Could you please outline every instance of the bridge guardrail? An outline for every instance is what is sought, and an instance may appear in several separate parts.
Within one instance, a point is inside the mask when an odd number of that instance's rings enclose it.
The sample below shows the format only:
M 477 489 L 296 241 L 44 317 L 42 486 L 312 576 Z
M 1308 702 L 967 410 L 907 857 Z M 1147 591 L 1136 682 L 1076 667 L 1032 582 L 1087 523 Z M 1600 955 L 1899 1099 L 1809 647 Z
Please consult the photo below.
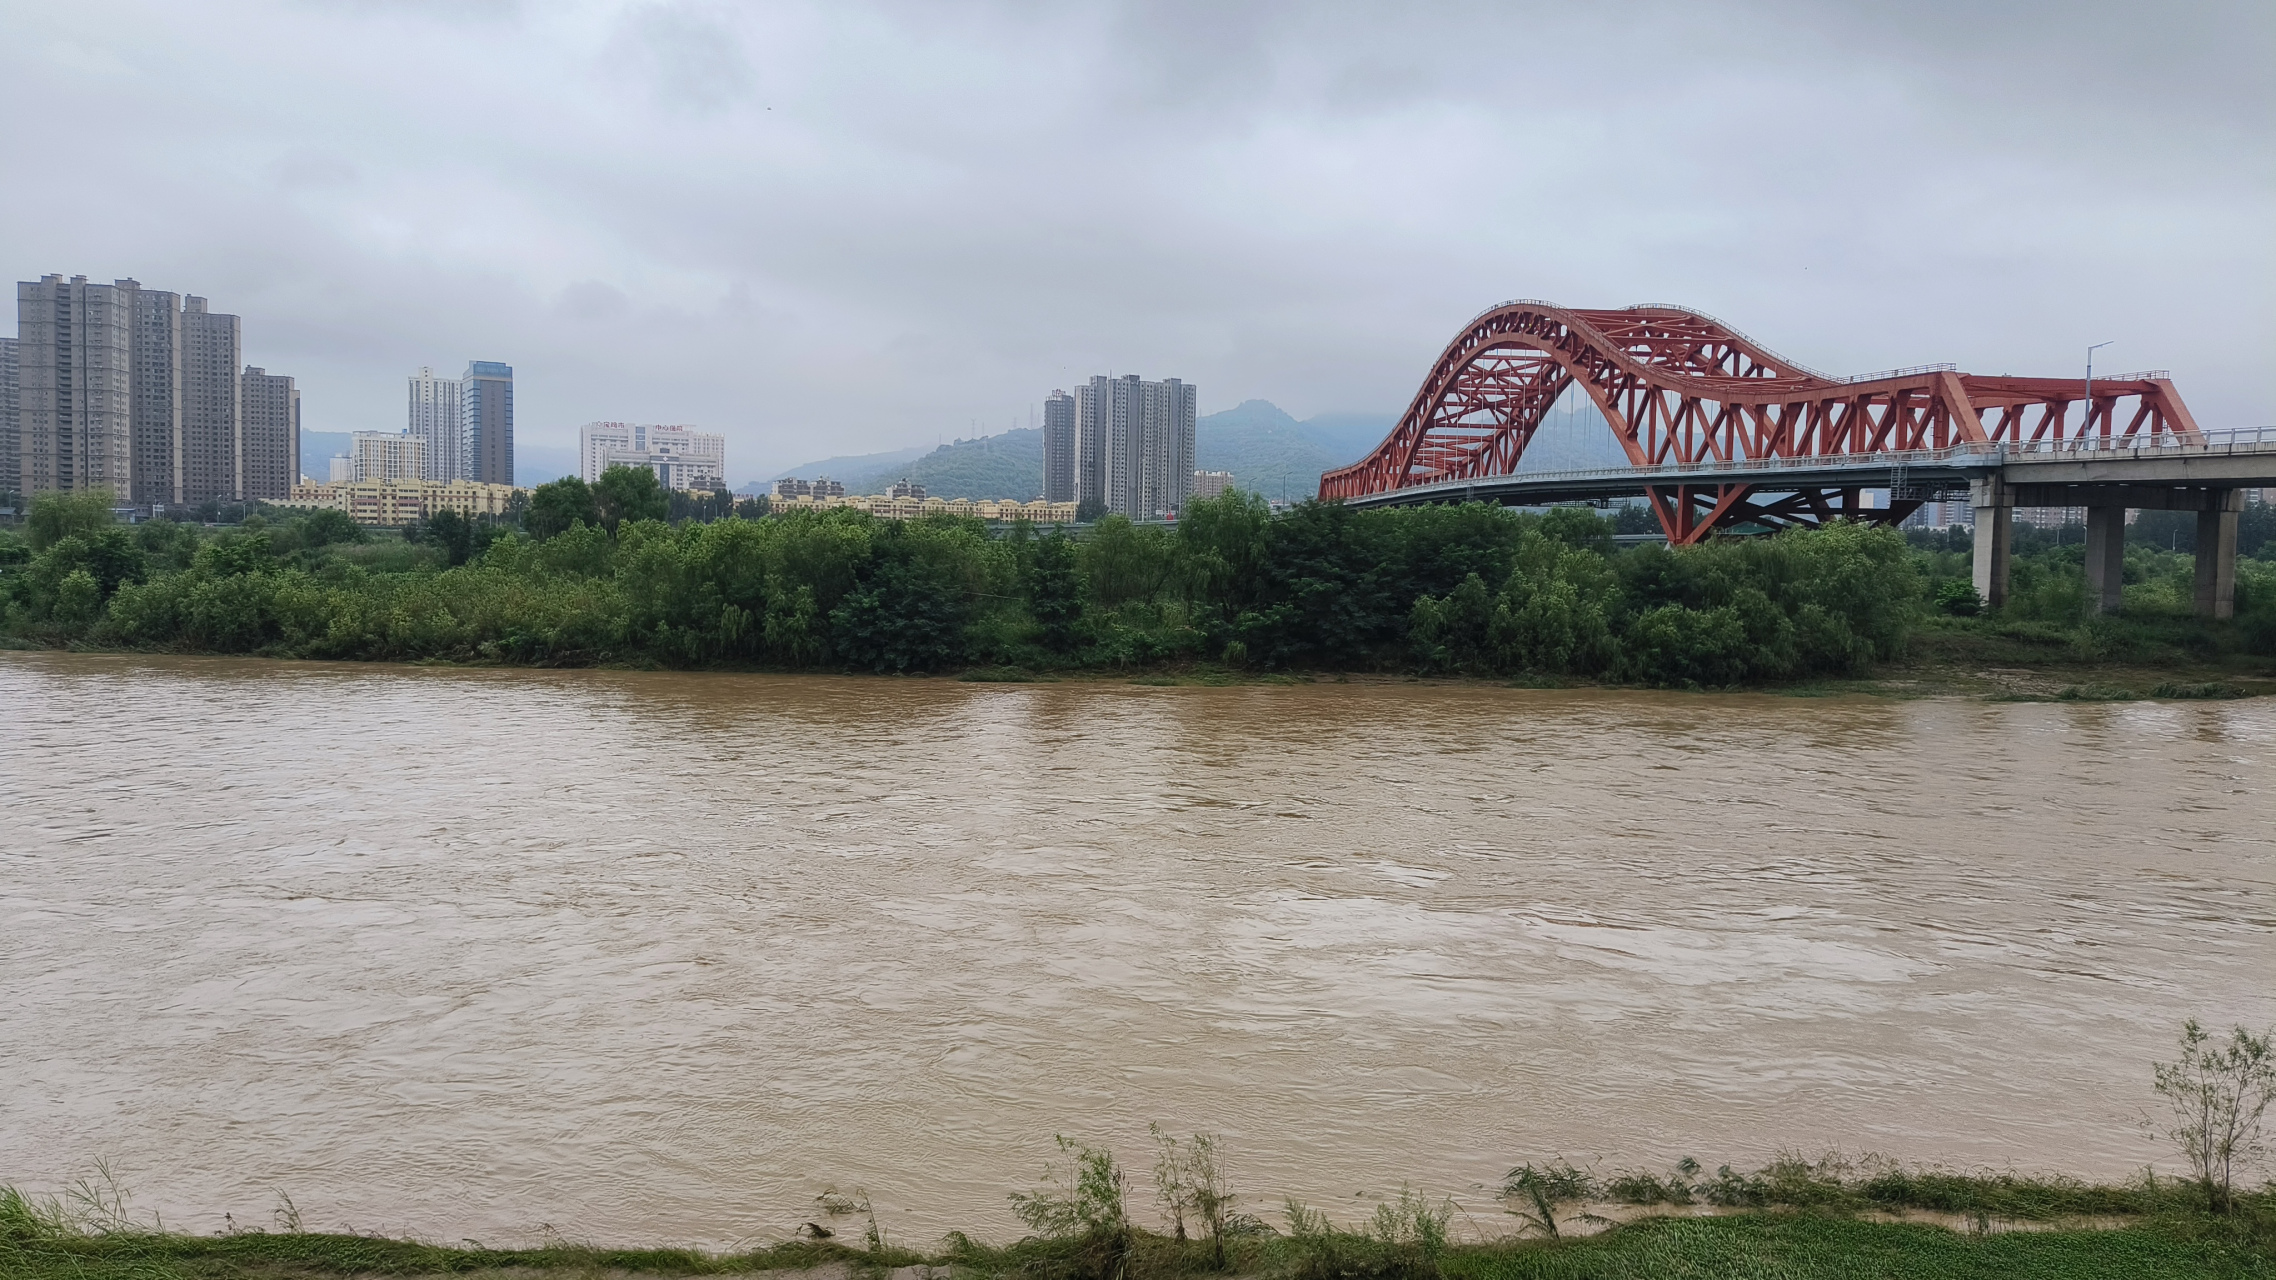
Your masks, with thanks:
M 2116 459 L 2276 453 L 2276 425 L 2203 431 L 2200 442 L 2161 436 L 2147 441 L 2123 438 L 2058 441 L 1972 443 L 1937 449 L 1872 453 L 1738 459 L 1701 464 L 1664 464 L 1580 469 L 1446 480 L 1411 486 L 1393 492 L 1456 491 L 1490 484 L 1575 482 L 1616 479 L 1658 479 L 1674 482 L 1690 476 L 1724 476 L 1760 471 L 1825 470 L 1877 470 L 1940 465 L 1993 468 L 2011 460 L 2042 459 L 2089 454 Z

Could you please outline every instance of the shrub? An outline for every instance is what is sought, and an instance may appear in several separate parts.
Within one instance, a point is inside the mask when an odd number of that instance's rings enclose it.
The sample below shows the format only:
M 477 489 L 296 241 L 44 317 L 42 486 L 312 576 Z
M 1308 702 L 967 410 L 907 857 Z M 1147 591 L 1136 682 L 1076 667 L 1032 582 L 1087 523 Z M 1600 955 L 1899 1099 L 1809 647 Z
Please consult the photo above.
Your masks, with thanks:
M 2237 1025 L 2225 1041 L 2217 1041 L 2193 1019 L 2185 1023 L 2180 1039 L 2180 1058 L 2175 1062 L 2153 1064 L 2154 1089 L 2168 1103 L 2170 1124 L 2166 1132 L 2181 1149 L 2211 1212 L 2226 1215 L 2235 1207 L 2234 1182 L 2238 1169 L 2254 1167 L 2268 1153 L 2262 1129 L 2266 1111 L 2276 1099 L 2276 1057 L 2269 1034 L 2256 1035 Z

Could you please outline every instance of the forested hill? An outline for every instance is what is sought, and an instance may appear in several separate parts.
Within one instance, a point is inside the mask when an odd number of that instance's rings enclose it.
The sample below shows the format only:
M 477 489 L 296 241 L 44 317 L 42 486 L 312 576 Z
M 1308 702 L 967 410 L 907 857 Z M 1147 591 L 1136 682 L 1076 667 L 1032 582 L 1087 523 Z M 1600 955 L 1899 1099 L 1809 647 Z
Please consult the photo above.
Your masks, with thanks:
M 900 450 L 869 454 L 837 456 L 808 463 L 776 473 L 769 478 L 770 484 L 745 486 L 755 492 L 766 491 L 774 479 L 791 478 L 813 479 L 823 477 L 846 480 L 856 476 L 866 476 L 886 467 L 907 464 L 925 455 L 929 451 L 919 446 Z
M 1300 423 L 1266 400 L 1250 400 L 1234 408 L 1200 418 L 1196 425 L 1196 467 L 1233 472 L 1237 486 L 1273 498 L 1299 499 L 1316 493 L 1320 472 L 1360 458 L 1388 430 L 1390 415 L 1326 414 Z M 1040 495 L 1042 486 L 1042 432 L 1037 429 L 1018 429 L 992 436 L 957 441 L 924 454 L 912 451 L 834 458 L 781 473 L 808 478 L 824 474 L 845 482 L 849 493 L 877 493 L 903 476 L 925 487 L 929 495 L 951 498 L 1030 500 Z
M 1267 400 L 1249 400 L 1231 409 L 1199 418 L 1196 431 L 1196 466 L 1200 469 L 1232 472 L 1236 486 L 1274 500 L 1299 500 L 1316 494 L 1321 473 L 1354 461 L 1380 440 L 1389 427 L 1389 415 L 1325 415 L 1300 422 Z
M 834 477 L 845 481 L 848 493 L 878 493 L 903 477 L 924 486 L 931 497 L 1031 501 L 1042 494 L 1043 454 L 1041 429 L 1015 429 L 997 435 L 957 441 L 916 457 Z

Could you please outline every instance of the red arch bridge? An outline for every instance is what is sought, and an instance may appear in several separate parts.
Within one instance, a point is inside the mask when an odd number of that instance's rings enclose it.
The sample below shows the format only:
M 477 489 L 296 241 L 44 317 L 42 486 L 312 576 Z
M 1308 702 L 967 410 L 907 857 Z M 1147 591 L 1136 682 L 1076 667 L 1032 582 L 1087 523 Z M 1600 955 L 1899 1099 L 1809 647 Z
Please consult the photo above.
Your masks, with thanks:
M 1823 374 L 1781 357 L 1713 317 L 1667 303 L 1588 311 L 1521 299 L 1480 312 L 1444 349 L 1397 426 L 1368 457 L 1322 476 L 1318 496 L 1360 506 L 1477 500 L 1528 506 L 1640 496 L 1648 500 L 1672 545 L 1691 544 L 1720 531 L 1806 526 L 1844 517 L 1893 524 L 1930 499 L 1967 495 L 1975 510 L 1976 588 L 1993 606 L 2005 601 L 2014 507 L 2084 507 L 2088 518 L 2087 573 L 2097 609 L 2118 604 L 2126 509 L 2178 509 L 2198 512 L 2197 605 L 2209 617 L 2233 613 L 2235 536 L 2244 488 L 2276 486 L 2276 427 L 2209 433 L 2200 430 L 2164 371 L 2092 379 L 1982 376 L 1932 364 L 1846 378 Z M 1627 457 L 1626 465 L 1557 472 L 1521 471 L 1521 459 L 1552 407 L 1575 385 L 1593 402 Z M 1861 505 L 1870 490 L 1887 490 L 1886 506 Z

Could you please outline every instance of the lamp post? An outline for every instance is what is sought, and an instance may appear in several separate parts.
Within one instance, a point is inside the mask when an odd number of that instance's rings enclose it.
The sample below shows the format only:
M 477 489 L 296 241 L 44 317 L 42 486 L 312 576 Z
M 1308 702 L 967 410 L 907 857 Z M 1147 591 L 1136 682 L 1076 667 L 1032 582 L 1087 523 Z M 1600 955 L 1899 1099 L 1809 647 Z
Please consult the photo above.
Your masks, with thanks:
M 2089 345 L 2086 350 L 2085 401 L 2085 416 L 2081 424 L 2080 439 L 2085 439 L 2089 432 L 2093 413 L 2092 390 L 2092 359 L 2094 351 L 2104 346 L 2113 345 L 2115 340 Z

